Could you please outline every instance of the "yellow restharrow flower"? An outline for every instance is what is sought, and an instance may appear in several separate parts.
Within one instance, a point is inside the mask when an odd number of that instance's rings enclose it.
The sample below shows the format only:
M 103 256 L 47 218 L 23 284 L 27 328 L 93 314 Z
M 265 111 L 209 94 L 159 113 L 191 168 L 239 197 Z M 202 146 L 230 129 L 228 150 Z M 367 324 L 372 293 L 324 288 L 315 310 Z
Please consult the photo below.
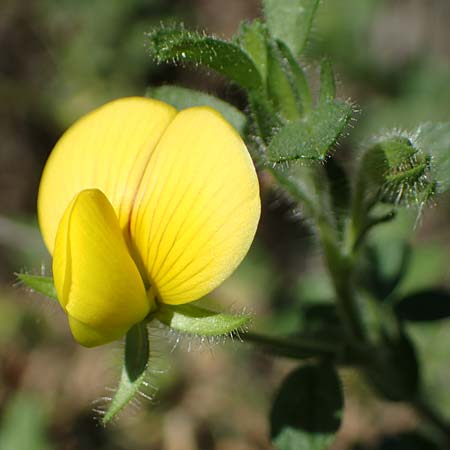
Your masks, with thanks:
M 67 314 L 73 337 L 84 346 L 97 346 L 119 338 L 135 324 L 143 320 L 158 303 L 181 304 L 196 300 L 210 292 L 231 274 L 246 254 L 254 237 L 260 213 L 259 187 L 254 167 L 244 143 L 236 132 L 218 112 L 206 107 L 195 107 L 178 112 L 167 104 L 151 99 L 133 97 L 113 101 L 86 115 L 66 131 L 53 150 L 44 170 L 38 196 L 38 215 L 43 238 L 53 258 L 54 281 L 60 304 Z

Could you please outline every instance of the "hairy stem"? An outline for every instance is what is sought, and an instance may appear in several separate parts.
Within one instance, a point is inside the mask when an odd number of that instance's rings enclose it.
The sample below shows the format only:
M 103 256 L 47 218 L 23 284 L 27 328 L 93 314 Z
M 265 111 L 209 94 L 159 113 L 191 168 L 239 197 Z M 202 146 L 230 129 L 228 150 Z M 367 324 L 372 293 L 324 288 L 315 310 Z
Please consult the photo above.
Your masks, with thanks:
M 330 343 L 326 343 L 315 340 L 302 338 L 283 338 L 266 335 L 251 332 L 247 332 L 241 336 L 244 341 L 257 345 L 266 351 L 277 355 L 299 359 L 315 357 L 334 357 L 339 351 L 339 346 Z

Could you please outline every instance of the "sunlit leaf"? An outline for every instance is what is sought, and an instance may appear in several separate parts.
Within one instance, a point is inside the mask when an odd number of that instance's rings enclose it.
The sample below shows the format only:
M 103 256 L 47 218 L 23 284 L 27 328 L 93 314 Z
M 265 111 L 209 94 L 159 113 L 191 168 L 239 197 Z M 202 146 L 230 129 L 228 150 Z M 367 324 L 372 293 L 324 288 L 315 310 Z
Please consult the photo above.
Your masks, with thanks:
M 278 47 L 283 59 L 285 71 L 287 72 L 292 87 L 298 98 L 298 102 L 302 113 L 308 113 L 312 107 L 312 98 L 309 86 L 303 69 L 298 62 L 287 45 L 281 41 L 277 41 Z
M 332 103 L 321 104 L 316 109 L 299 121 L 291 123 L 282 128 L 275 136 L 268 147 L 267 155 L 270 162 L 279 163 L 293 161 L 297 160 L 306 162 L 317 161 L 324 161 L 327 155 L 347 127 L 352 115 L 352 106 L 348 103 L 336 101 Z
M 296 120 L 300 118 L 301 104 L 300 100 L 293 77 L 291 73 L 290 66 L 280 51 L 277 43 L 273 41 L 268 41 L 267 86 L 269 97 L 273 102 L 277 111 L 286 119 L 290 121 Z
M 267 36 L 267 32 L 266 25 L 262 22 L 258 20 L 255 20 L 251 22 L 243 22 L 240 27 L 236 40 L 239 45 L 248 53 L 257 67 L 263 80 L 266 81 L 267 69 L 267 48 L 266 44 Z
M 150 54 L 159 62 L 186 63 L 205 66 L 220 73 L 244 88 L 251 89 L 259 89 L 262 85 L 262 79 L 258 70 L 250 57 L 238 46 L 230 42 L 213 37 L 186 30 L 182 26 L 157 28 L 146 35 L 147 46 Z

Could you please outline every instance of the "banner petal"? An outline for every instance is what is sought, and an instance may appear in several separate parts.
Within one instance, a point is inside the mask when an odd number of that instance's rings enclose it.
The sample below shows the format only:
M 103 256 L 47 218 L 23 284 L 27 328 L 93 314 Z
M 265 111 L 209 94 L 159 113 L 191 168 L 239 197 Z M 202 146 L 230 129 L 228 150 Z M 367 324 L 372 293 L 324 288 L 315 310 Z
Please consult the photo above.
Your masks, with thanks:
M 157 143 L 167 127 L 176 114 L 176 110 L 169 105 L 152 99 L 133 97 L 113 101 L 97 109 L 83 117 L 67 130 L 55 146 L 47 163 L 41 180 L 38 198 L 38 211 L 39 221 L 44 240 L 50 252 L 53 252 L 54 242 L 59 222 L 70 201 L 82 190 L 96 188 L 102 191 L 113 206 L 122 229 L 127 231 L 131 208 L 144 171 Z
M 218 112 L 206 107 L 196 107 L 181 111 L 170 124 L 161 138 L 147 166 L 133 206 L 130 225 L 132 248 L 135 260 L 147 270 L 148 282 L 156 289 L 158 300 L 171 304 L 180 304 L 195 300 L 208 293 L 230 275 L 246 254 L 254 237 L 260 214 L 259 186 L 254 166 L 245 145 L 238 134 Z

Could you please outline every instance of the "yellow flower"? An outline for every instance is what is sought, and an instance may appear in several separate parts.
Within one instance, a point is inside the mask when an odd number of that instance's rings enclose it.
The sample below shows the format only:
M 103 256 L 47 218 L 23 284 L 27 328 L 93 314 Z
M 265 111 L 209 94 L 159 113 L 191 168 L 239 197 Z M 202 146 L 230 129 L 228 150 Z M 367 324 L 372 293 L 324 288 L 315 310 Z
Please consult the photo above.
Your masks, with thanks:
M 218 112 L 206 107 L 195 107 L 178 112 L 169 105 L 155 100 L 135 97 L 113 101 L 83 117 L 67 130 L 53 150 L 44 170 L 38 196 L 38 216 L 43 238 L 53 258 L 53 275 L 59 302 L 67 314 L 73 337 L 84 346 L 96 346 L 120 338 L 135 324 L 143 320 L 159 302 L 176 305 L 193 301 L 207 294 L 229 276 L 246 254 L 255 234 L 260 212 L 259 188 L 255 171 L 246 147 L 237 133 Z

